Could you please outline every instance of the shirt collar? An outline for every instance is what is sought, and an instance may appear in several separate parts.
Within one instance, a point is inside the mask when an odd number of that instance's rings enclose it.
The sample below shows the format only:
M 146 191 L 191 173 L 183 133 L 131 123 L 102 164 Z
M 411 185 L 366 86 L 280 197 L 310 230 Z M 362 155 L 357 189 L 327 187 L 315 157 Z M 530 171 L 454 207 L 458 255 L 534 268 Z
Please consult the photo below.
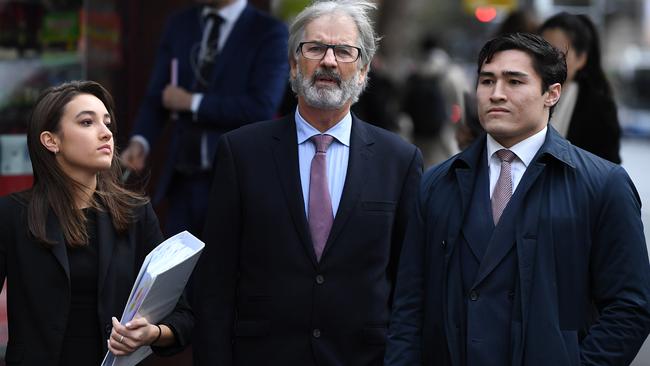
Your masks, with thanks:
M 350 140 L 352 121 L 351 113 L 349 111 L 342 119 L 324 133 L 332 136 L 340 143 L 346 146 L 350 147 Z M 297 134 L 297 140 L 298 144 L 301 144 L 315 135 L 321 134 L 322 133 L 308 123 L 300 114 L 296 107 L 295 117 Z
M 528 166 L 538 151 L 544 143 L 548 128 L 546 125 L 541 131 L 516 144 L 509 148 L 527 168 Z M 487 137 L 487 148 L 488 164 L 494 154 L 501 149 L 506 149 L 502 145 L 497 142 L 493 137 L 488 134 Z
M 237 0 L 232 3 L 222 8 L 217 11 L 218 15 L 227 23 L 235 22 L 238 18 L 245 8 L 247 4 L 247 0 Z M 214 8 L 208 6 L 203 7 L 202 15 L 205 16 L 214 11 Z

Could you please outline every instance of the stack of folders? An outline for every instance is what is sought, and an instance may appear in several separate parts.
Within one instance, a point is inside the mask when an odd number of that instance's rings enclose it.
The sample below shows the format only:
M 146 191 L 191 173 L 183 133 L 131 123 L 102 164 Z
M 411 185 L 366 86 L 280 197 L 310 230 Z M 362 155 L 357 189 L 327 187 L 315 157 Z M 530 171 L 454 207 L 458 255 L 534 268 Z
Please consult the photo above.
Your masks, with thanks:
M 147 255 L 142 265 L 119 323 L 124 324 L 137 317 L 145 317 L 151 324 L 156 324 L 172 312 L 180 297 L 204 247 L 204 243 L 188 232 L 183 231 L 160 244 Z M 131 366 L 136 364 L 152 353 L 151 347 L 143 346 L 128 356 L 115 356 L 109 351 L 102 362 L 102 366 Z

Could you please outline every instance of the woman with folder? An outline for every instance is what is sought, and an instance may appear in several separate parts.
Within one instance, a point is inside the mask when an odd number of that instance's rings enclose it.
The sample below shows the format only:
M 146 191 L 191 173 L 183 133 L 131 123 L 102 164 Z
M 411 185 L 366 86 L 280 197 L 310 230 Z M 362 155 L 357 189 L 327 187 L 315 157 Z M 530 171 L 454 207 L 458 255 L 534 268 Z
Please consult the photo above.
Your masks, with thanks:
M 0 284 L 7 279 L 9 341 L 5 358 L 7 365 L 99 365 L 108 349 L 116 355 L 128 355 L 140 347 L 151 345 L 156 353 L 165 355 L 178 352 L 187 344 L 193 325 L 193 315 L 183 299 L 179 300 L 173 312 L 158 324 L 151 324 L 144 318 L 135 319 L 123 326 L 115 318 L 121 315 L 140 267 L 147 253 L 163 240 L 157 219 L 147 199 L 122 187 L 119 182 L 121 168 L 115 153 L 114 138 L 116 126 L 111 95 L 100 85 L 92 81 L 68 82 L 46 90 L 37 101 L 28 126 L 27 143 L 33 168 L 34 186 L 27 191 L 0 198 Z

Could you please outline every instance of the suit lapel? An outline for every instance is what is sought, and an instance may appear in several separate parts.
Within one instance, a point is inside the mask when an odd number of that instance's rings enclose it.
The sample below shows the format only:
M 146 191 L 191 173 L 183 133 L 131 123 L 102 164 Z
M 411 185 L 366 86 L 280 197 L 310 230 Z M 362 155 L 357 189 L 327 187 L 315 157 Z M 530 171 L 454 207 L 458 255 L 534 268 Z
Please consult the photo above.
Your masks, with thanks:
M 353 116 L 350 145 L 350 152 L 346 177 L 339 207 L 332 226 L 322 257 L 325 257 L 330 248 L 333 246 L 357 203 L 364 183 L 367 176 L 366 171 L 371 163 L 370 161 L 373 155 L 372 146 L 374 143 L 367 130 L 357 118 Z
M 46 231 L 46 237 L 51 240 L 55 241 L 55 242 L 51 249 L 52 253 L 64 271 L 68 280 L 68 285 L 70 282 L 70 272 L 66 246 L 63 234 L 61 230 L 60 224 L 56 216 L 52 210 L 49 210 L 48 213 Z
M 475 285 L 477 285 L 481 282 L 492 272 L 508 253 L 512 248 L 515 242 L 515 238 L 510 234 L 519 221 L 519 216 L 522 212 L 521 206 L 525 210 L 528 205 L 524 205 L 527 192 L 536 181 L 544 168 L 544 164 L 539 163 L 534 160 L 526 170 L 522 179 L 506 208 L 505 209 L 500 222 L 496 227 L 493 235 L 480 266 Z
M 278 171 L 285 199 L 291 216 L 298 234 L 305 249 L 314 266 L 318 265 L 309 232 L 302 192 L 302 187 L 300 182 L 296 128 L 293 116 L 288 116 L 276 123 L 284 125 L 272 136 L 275 140 L 272 149 L 276 167 Z
M 113 251 L 115 243 L 115 233 L 110 215 L 106 212 L 102 211 L 97 211 L 97 241 L 99 258 L 98 259 L 99 264 L 98 279 L 98 290 L 101 294 L 105 281 L 111 262 L 113 255 Z
M 242 12 L 233 27 L 221 50 L 217 55 L 216 60 L 211 76 L 210 75 L 211 81 L 210 85 L 213 85 L 215 80 L 221 73 L 230 60 L 237 60 L 237 55 L 235 53 L 241 46 L 247 43 L 245 38 L 250 33 L 245 30 L 251 29 L 251 24 L 250 26 L 252 11 L 247 7 Z

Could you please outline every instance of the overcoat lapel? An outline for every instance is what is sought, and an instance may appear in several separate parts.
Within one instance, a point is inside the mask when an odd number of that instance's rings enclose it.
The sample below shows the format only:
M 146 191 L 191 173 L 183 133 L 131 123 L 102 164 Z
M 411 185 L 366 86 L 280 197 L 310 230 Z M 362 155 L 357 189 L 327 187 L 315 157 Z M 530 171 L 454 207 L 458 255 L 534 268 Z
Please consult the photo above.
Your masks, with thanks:
M 366 172 L 368 168 L 372 163 L 373 151 L 372 147 L 374 141 L 369 134 L 367 129 L 361 124 L 357 118 L 353 116 L 350 144 L 350 150 L 348 166 L 343 190 L 339 207 L 332 226 L 321 260 L 326 257 L 327 253 L 335 243 L 342 230 L 358 202 L 363 187 L 367 176 Z
M 66 246 L 63 234 L 61 230 L 60 224 L 56 216 L 52 210 L 49 209 L 46 226 L 46 238 L 55 242 L 51 249 L 52 253 L 53 254 L 65 273 L 69 286 L 70 280 L 70 272 Z
M 453 216 L 449 221 L 449 241 L 447 244 L 450 246 L 447 253 L 451 253 L 453 248 L 457 243 L 461 233 L 464 220 L 470 205 L 477 177 L 479 164 L 485 148 L 485 136 L 459 154 L 458 158 L 453 163 L 450 169 L 450 173 L 455 175 L 458 186 L 460 198 L 461 208 L 458 214 Z
M 471 179 L 474 183 L 473 189 L 466 194 L 471 194 L 471 210 L 469 206 L 463 219 L 462 232 L 470 250 L 478 263 L 482 260 L 484 256 L 489 243 L 489 239 L 492 235 L 494 231 L 494 225 L 492 217 L 491 206 L 489 195 L 489 170 L 485 156 L 483 152 Z M 469 186 L 469 183 L 464 184 Z
M 518 216 L 521 212 L 520 207 L 524 206 L 527 207 L 526 200 L 526 196 L 528 191 L 535 182 L 543 170 L 544 166 L 543 164 L 533 162 L 526 170 L 519 185 L 505 209 L 502 217 L 503 221 L 496 226 L 490 243 L 487 248 L 485 256 L 481 262 L 475 283 L 475 286 L 479 285 L 498 265 L 509 252 L 515 244 L 515 239 L 511 240 L 512 236 L 507 234 L 511 232 L 518 221 Z
M 276 167 L 277 168 L 286 202 L 295 227 L 308 256 L 311 260 L 314 266 L 318 265 L 309 232 L 305 209 L 299 172 L 297 137 L 294 118 L 290 115 L 277 123 L 284 124 L 283 128 L 279 128 L 273 137 L 275 141 L 272 149 Z

